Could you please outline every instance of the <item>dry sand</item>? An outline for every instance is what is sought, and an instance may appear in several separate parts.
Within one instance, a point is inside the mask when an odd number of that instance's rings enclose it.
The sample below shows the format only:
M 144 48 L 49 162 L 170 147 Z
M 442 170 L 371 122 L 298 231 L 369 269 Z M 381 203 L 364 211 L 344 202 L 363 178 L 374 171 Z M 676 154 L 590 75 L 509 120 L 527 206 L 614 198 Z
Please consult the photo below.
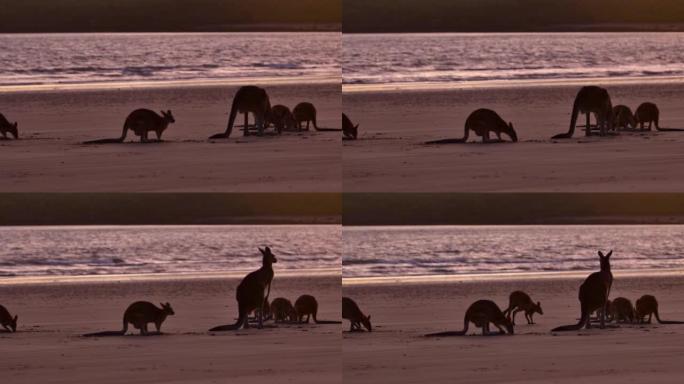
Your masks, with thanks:
M 343 295 L 352 297 L 373 320 L 373 333 L 344 333 L 343 340 L 344 381 L 358 384 L 383 382 L 394 383 L 583 383 L 590 382 L 613 383 L 639 382 L 644 383 L 681 383 L 684 367 L 681 363 L 681 354 L 684 343 L 684 325 L 621 325 L 617 328 L 597 329 L 553 334 L 549 331 L 556 326 L 575 323 L 579 313 L 577 291 L 582 279 L 561 277 L 548 279 L 490 280 L 435 283 L 364 285 L 345 285 Z M 544 316 L 535 315 L 536 325 L 526 325 L 521 312 L 517 317 L 518 324 L 515 336 L 424 338 L 421 334 L 462 329 L 464 311 L 476 299 L 489 298 L 505 308 L 508 303 L 508 293 L 518 289 L 525 290 L 542 303 Z M 684 320 L 684 278 L 680 276 L 661 277 L 623 278 L 616 272 L 611 297 L 624 296 L 634 301 L 643 294 L 652 293 L 659 299 L 661 319 Z M 470 332 L 477 335 L 471 324 Z
M 19 315 L 19 331 L 13 334 L 0 333 L 0 368 L 3 383 L 214 383 L 236 382 L 243 383 L 279 382 L 284 383 L 341 383 L 340 356 L 340 325 L 274 325 L 269 321 L 266 328 L 216 333 L 206 332 L 213 326 L 232 323 L 237 312 L 234 296 L 238 279 L 194 278 L 173 280 L 93 282 L 28 285 L 0 285 L 1 303 Z M 78 336 L 84 333 L 121 329 L 121 318 L 126 307 L 135 300 L 170 301 L 177 315 L 167 318 L 162 328 L 164 335 L 145 337 L 140 336 L 85 338 Z M 275 276 L 271 297 L 284 296 L 294 301 L 302 293 L 311 293 L 319 300 L 319 319 L 340 320 L 340 280 L 339 276 L 297 277 L 281 277 Z
M 443 90 L 423 90 L 348 92 L 343 95 L 344 110 L 354 122 L 360 124 L 360 140 L 343 142 L 343 179 L 345 192 L 654 192 L 678 192 L 684 190 L 684 179 L 677 164 L 684 162 L 684 132 L 623 133 L 618 137 L 585 137 L 577 130 L 575 139 L 551 141 L 550 136 L 568 131 L 572 105 L 580 84 L 537 85 Z M 634 110 L 642 101 L 653 101 L 661 108 L 661 127 L 684 128 L 684 84 L 616 84 L 605 85 L 611 94 L 614 105 L 626 104 Z M 480 139 L 471 134 L 469 139 L 478 143 L 435 146 L 423 145 L 425 141 L 463 136 L 464 124 L 468 115 L 477 108 L 494 108 L 505 120 L 513 122 L 520 140 L 517 144 L 480 144 Z
M 191 86 L 108 89 L 66 89 L 57 91 L 7 92 L 0 93 L 0 109 L 10 120 L 19 122 L 20 141 L 0 141 L 2 192 L 301 192 L 339 192 L 341 187 L 340 132 L 317 132 L 287 133 L 280 137 L 242 137 L 242 132 L 235 128 L 229 140 L 207 140 L 208 136 L 225 131 L 236 85 L 199 85 Z M 341 98 L 339 83 L 262 85 L 269 93 L 272 104 L 284 104 L 292 108 L 300 101 L 311 101 L 317 106 L 319 126 L 340 129 Z M 87 140 L 120 137 L 125 117 L 136 108 L 171 109 L 176 120 L 163 135 L 164 143 L 138 144 L 80 145 Z M 129 132 L 128 141 L 139 139 Z

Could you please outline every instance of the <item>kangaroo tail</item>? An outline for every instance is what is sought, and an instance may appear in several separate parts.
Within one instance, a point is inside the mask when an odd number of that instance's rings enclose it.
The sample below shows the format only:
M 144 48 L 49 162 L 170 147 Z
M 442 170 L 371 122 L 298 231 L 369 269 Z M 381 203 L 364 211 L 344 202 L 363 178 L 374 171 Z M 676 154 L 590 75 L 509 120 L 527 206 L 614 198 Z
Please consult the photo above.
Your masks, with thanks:
M 578 116 L 579 112 L 578 100 L 575 100 L 575 102 L 573 106 L 573 109 L 569 129 L 567 133 L 559 134 L 552 137 L 552 139 L 567 139 L 571 138 L 574 134 L 576 126 Z M 586 128 L 589 129 L 589 127 Z
M 335 132 L 342 131 L 342 129 L 334 128 L 320 128 L 314 125 L 314 127 L 316 131 L 327 132 Z
M 462 331 L 450 331 L 434 333 L 423 335 L 426 337 L 442 337 L 459 336 L 465 336 L 468 330 L 469 322 L 467 315 L 464 319 L 464 327 Z
M 431 141 L 426 142 L 424 143 L 430 145 L 435 144 L 450 144 L 461 143 L 465 143 L 466 138 L 461 138 L 459 139 L 446 139 Z
M 85 334 L 81 336 L 83 337 L 100 337 L 117 336 L 121 336 L 125 335 L 125 331 L 102 331 L 104 332 L 100 332 Z
M 229 138 L 231 134 L 238 111 L 238 95 L 236 95 L 233 100 L 231 107 L 228 124 L 226 129 L 224 133 L 221 133 L 210 136 L 209 139 L 222 139 Z M 245 129 L 249 129 L 246 126 Z
M 660 128 L 660 127 L 656 125 L 656 129 L 657 131 L 672 132 L 680 132 L 684 131 L 684 129 L 678 128 Z
M 236 330 L 240 329 L 247 320 L 247 314 L 241 312 L 238 319 L 236 323 L 228 325 L 224 325 L 215 327 L 210 329 L 209 331 L 212 332 L 228 331 L 232 330 Z
M 108 139 L 103 139 L 88 141 L 83 142 L 83 144 L 109 144 L 122 143 L 124 139 L 120 138 L 110 138 Z
M 582 329 L 586 324 L 589 320 L 590 314 L 587 312 L 583 312 L 580 320 L 577 324 L 573 325 L 567 325 L 558 327 L 551 330 L 551 332 L 573 331 Z
M 659 324 L 684 324 L 684 321 L 675 321 L 661 320 L 657 311 L 654 314 Z

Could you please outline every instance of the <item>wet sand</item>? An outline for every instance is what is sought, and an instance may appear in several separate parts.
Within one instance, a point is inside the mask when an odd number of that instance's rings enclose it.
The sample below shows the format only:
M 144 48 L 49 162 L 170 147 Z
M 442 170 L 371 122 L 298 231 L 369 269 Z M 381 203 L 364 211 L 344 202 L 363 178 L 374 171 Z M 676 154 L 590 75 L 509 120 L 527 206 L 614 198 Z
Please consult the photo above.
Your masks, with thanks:
M 275 325 L 268 321 L 265 328 L 215 333 L 206 332 L 211 327 L 234 322 L 236 313 L 235 288 L 240 279 L 232 278 L 195 278 L 108 281 L 99 283 L 90 281 L 47 284 L 0 285 L 1 303 L 20 316 L 18 333 L 0 333 L 0 368 L 4 383 L 63 383 L 86 382 L 111 383 L 132 382 L 215 383 L 230 380 L 242 383 L 261 383 L 269 381 L 312 383 L 341 383 L 340 358 L 340 325 Z M 284 296 L 293 301 L 303 293 L 313 294 L 319 301 L 319 319 L 340 320 L 340 279 L 336 276 L 318 276 L 278 277 L 277 270 L 270 297 Z M 80 335 L 85 333 L 121 329 L 122 313 L 135 300 L 170 301 L 176 314 L 167 318 L 162 327 L 163 336 L 138 336 L 85 338 Z
M 567 132 L 574 99 L 580 84 L 546 84 L 455 89 L 407 90 L 380 90 L 369 92 L 348 92 L 343 95 L 344 110 L 354 122 L 360 124 L 360 141 L 343 141 L 343 175 L 345 192 L 678 192 L 684 189 L 684 181 L 676 165 L 684 161 L 684 132 L 631 132 L 603 138 L 594 136 L 586 138 L 580 130 L 571 140 L 551 140 L 552 135 Z M 625 104 L 634 110 L 641 102 L 652 101 L 659 105 L 661 113 L 661 126 L 667 128 L 684 128 L 684 109 L 681 104 L 684 94 L 684 84 L 638 83 L 604 85 L 611 94 L 613 105 Z M 425 141 L 462 137 L 467 116 L 478 108 L 493 108 L 507 121 L 512 121 L 519 137 L 519 143 L 481 144 L 481 139 L 471 134 L 469 144 L 438 145 L 423 145 Z
M 681 362 L 681 346 L 684 341 L 684 325 L 622 325 L 605 329 L 595 329 L 552 334 L 550 330 L 556 326 L 576 323 L 579 312 L 577 290 L 583 279 L 563 277 L 539 279 L 527 277 L 523 279 L 442 282 L 396 283 L 344 286 L 343 295 L 352 297 L 373 320 L 374 331 L 370 333 L 343 333 L 344 382 L 365 383 L 387 382 L 398 383 L 450 382 L 477 383 L 570 383 L 600 381 L 604 383 L 644 382 L 679 383 L 684 372 Z M 475 300 L 486 298 L 493 300 L 501 307 L 507 307 L 509 293 L 519 289 L 527 291 L 534 300 L 541 301 L 544 315 L 535 315 L 536 325 L 526 325 L 522 313 L 518 314 L 514 336 L 481 337 L 472 324 L 469 333 L 475 336 L 458 337 L 424 338 L 422 334 L 462 329 L 465 310 Z M 661 319 L 684 320 L 684 278 L 680 276 L 658 277 L 621 277 L 619 272 L 614 272 L 615 277 L 611 297 L 625 296 L 633 302 L 643 294 L 653 294 L 659 299 Z
M 237 127 L 229 140 L 208 140 L 208 136 L 225 131 L 231 102 L 238 85 L 201 84 L 163 87 L 83 89 L 76 87 L 59 90 L 0 92 L 0 109 L 8 119 L 19 122 L 20 141 L 0 141 L 0 157 L 5 165 L 0 171 L 1 192 L 337 192 L 341 190 L 340 132 L 318 132 L 286 133 L 279 137 L 272 136 L 244 138 Z M 291 108 L 301 101 L 311 101 L 317 106 L 319 126 L 340 129 L 341 100 L 339 83 L 262 85 L 269 93 L 272 104 L 285 104 Z M 172 110 L 176 120 L 163 135 L 164 143 L 139 144 L 136 136 L 129 132 L 127 144 L 85 145 L 79 143 L 89 140 L 120 137 L 126 115 L 138 108 Z

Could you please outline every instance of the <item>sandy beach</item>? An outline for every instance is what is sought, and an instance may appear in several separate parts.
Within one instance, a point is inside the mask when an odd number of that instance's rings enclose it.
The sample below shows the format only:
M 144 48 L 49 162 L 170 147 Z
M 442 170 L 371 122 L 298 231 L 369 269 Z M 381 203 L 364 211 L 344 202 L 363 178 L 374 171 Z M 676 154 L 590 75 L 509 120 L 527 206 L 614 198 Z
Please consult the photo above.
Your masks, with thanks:
M 217 325 L 233 323 L 236 312 L 235 289 L 239 278 L 188 278 L 139 280 L 74 281 L 58 284 L 12 284 L 5 280 L 0 286 L 1 303 L 20 316 L 18 333 L 0 333 L 0 367 L 4 383 L 63 383 L 86 382 L 111 383 L 132 382 L 217 383 L 229 380 L 242 383 L 272 382 L 276 376 L 279 382 L 318 383 L 341 383 L 340 358 L 340 325 L 274 325 L 269 321 L 266 328 L 212 334 L 205 330 Z M 168 318 L 162 328 L 164 335 L 145 337 L 141 336 L 82 338 L 83 333 L 120 329 L 123 310 L 135 300 L 169 301 L 177 314 Z M 277 271 L 270 297 L 284 296 L 294 301 L 302 293 L 314 294 L 319 301 L 319 319 L 340 320 L 340 278 L 336 276 L 316 276 L 278 277 Z
M 570 383 L 599 381 L 605 383 L 644 382 L 679 383 L 684 372 L 681 362 L 681 346 L 684 341 L 684 325 L 622 325 L 616 327 L 553 334 L 549 331 L 556 326 L 575 323 L 579 313 L 577 289 L 583 279 L 579 277 L 527 278 L 519 279 L 487 279 L 476 281 L 433 282 L 344 285 L 343 294 L 355 299 L 364 311 L 372 316 L 374 329 L 372 333 L 343 333 L 344 382 L 365 383 L 385 382 L 400 383 L 448 382 L 479 383 Z M 519 289 L 527 291 L 534 300 L 541 301 L 544 316 L 535 315 L 536 325 L 520 325 L 525 319 L 519 313 L 515 336 L 486 337 L 476 336 L 441 338 L 425 338 L 420 336 L 427 333 L 462 329 L 464 311 L 476 299 L 489 298 L 505 308 L 510 291 Z M 616 271 L 611 297 L 625 296 L 633 301 L 644 294 L 653 294 L 659 299 L 661 319 L 684 320 L 684 300 L 681 294 L 684 284 L 683 276 L 655 277 L 623 277 Z
M 8 119 L 19 122 L 20 141 L 0 141 L 0 155 L 5 165 L 0 172 L 1 192 L 306 192 L 337 192 L 341 190 L 340 132 L 318 132 L 286 133 L 279 137 L 272 136 L 243 138 L 242 132 L 235 128 L 230 139 L 209 141 L 208 136 L 225 131 L 232 98 L 238 85 L 202 84 L 145 87 L 134 87 L 91 89 L 76 87 L 67 89 L 0 92 L 0 108 Z M 269 93 L 272 104 L 285 104 L 291 108 L 301 101 L 310 101 L 317 107 L 319 127 L 340 128 L 341 99 L 339 83 L 314 83 L 309 84 L 261 84 Z M 126 115 L 138 108 L 172 110 L 177 123 L 171 124 L 163 136 L 164 143 L 138 144 L 138 138 L 129 132 L 127 144 L 81 145 L 86 140 L 120 137 Z
M 619 136 L 585 138 L 583 132 L 576 131 L 575 138 L 568 140 L 551 140 L 552 135 L 567 132 L 574 98 L 581 85 L 573 83 L 545 83 L 528 85 L 473 87 L 465 89 L 346 91 L 343 96 L 344 111 L 353 121 L 360 124 L 360 140 L 343 142 L 343 175 L 345 192 L 677 192 L 684 189 L 684 181 L 675 165 L 684 161 L 684 132 L 623 133 Z M 646 83 L 606 83 L 614 105 L 625 104 L 634 110 L 643 101 L 657 102 L 661 112 L 661 128 L 684 128 L 684 111 L 680 102 L 684 96 L 684 84 Z M 435 146 L 421 144 L 426 141 L 447 138 L 462 137 L 467 116 L 478 108 L 493 108 L 507 121 L 512 121 L 519 137 L 519 143 L 481 144 L 474 134 L 469 139 L 478 143 Z

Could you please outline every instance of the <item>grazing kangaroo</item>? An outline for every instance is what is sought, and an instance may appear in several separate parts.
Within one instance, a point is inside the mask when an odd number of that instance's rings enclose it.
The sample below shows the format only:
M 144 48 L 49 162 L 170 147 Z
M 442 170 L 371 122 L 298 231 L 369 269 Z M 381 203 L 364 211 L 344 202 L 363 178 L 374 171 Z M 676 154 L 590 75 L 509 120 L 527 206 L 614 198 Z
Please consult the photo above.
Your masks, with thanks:
M 655 297 L 651 295 L 644 295 L 636 301 L 636 316 L 639 323 L 651 323 L 652 317 L 654 315 L 659 324 L 684 324 L 684 321 L 671 321 L 661 320 L 659 316 L 658 309 L 658 303 Z M 644 318 L 648 315 L 648 319 L 646 322 Z
M 659 125 L 659 110 L 656 104 L 649 102 L 645 102 L 640 105 L 637 109 L 635 113 L 635 119 L 636 121 L 635 128 L 638 123 L 641 130 L 645 130 L 645 124 L 648 123 L 648 131 L 652 131 L 652 124 L 654 123 L 656 130 L 668 132 L 669 131 L 684 131 L 684 129 L 674 128 L 661 128 Z
M 342 113 L 342 125 L 343 135 L 345 140 L 356 140 L 358 135 L 358 130 L 359 124 L 353 126 L 353 124 L 346 114 Z
M 563 139 L 572 138 L 575 130 L 578 117 L 580 113 L 586 114 L 586 136 L 590 136 L 591 132 L 590 117 L 592 112 L 596 115 L 597 123 L 599 127 L 601 136 L 605 135 L 607 130 L 613 130 L 613 110 L 610 96 L 607 90 L 603 88 L 595 86 L 586 86 L 581 88 L 576 97 L 574 103 L 569 131 L 564 134 L 560 134 L 552 137 L 552 139 Z
M 464 137 L 457 139 L 446 139 L 426 142 L 426 144 L 442 144 L 463 143 L 467 142 L 469 136 L 469 132 L 472 131 L 477 135 L 482 137 L 482 142 L 486 143 L 491 141 L 489 135 L 493 132 L 497 137 L 499 142 L 502 142 L 501 133 L 506 134 L 514 142 L 518 141 L 517 135 L 512 123 L 506 123 L 496 112 L 489 109 L 478 109 L 470 114 L 466 121 Z
M 120 331 L 106 331 L 82 335 L 86 337 L 117 336 L 124 336 L 128 330 L 128 323 L 132 324 L 134 328 L 139 329 L 141 335 L 148 335 L 148 323 L 154 323 L 158 334 L 161 331 L 161 326 L 168 316 L 176 314 L 169 303 L 160 303 L 161 308 L 156 307 L 154 304 L 144 301 L 138 301 L 130 305 L 126 310 L 123 317 L 123 329 Z
M 592 312 L 599 310 L 600 324 L 600 328 L 605 328 L 605 318 L 607 311 L 607 302 L 613 279 L 610 263 L 610 258 L 612 254 L 612 249 L 606 256 L 600 251 L 598 252 L 600 261 L 600 271 L 593 273 L 588 276 L 580 287 L 579 292 L 579 300 L 581 304 L 581 314 L 579 323 L 575 325 L 570 325 L 558 327 L 551 332 L 579 330 L 584 327 L 591 328 L 590 316 Z
M 634 115 L 629 107 L 622 105 L 618 105 L 613 108 L 613 128 L 617 130 L 622 129 L 635 129 L 637 125 Z
M 7 139 L 7 133 L 10 133 L 16 139 L 18 139 L 18 122 L 10 123 L 3 114 L 0 113 L 0 132 L 3 136 L 3 138 Z
M 534 302 L 529 295 L 521 291 L 515 291 L 510 294 L 508 308 L 502 312 L 506 315 L 513 325 L 515 325 L 515 316 L 518 312 L 523 311 L 525 312 L 525 317 L 529 325 L 530 324 L 534 324 L 533 317 L 534 313 L 538 313 L 543 316 L 543 311 L 540 302 Z
M 13 318 L 7 309 L 4 306 L 0 305 L 0 323 L 7 331 L 12 332 L 16 332 L 18 317 L 16 314 Z
M 248 116 L 251 112 L 255 118 L 255 123 L 259 135 L 262 135 L 268 119 L 271 109 L 270 99 L 266 91 L 262 88 L 255 86 L 242 86 L 236 93 L 233 99 L 228 124 L 225 132 L 211 136 L 210 139 L 230 138 L 236 117 L 238 113 L 244 113 L 244 136 L 249 136 L 248 121 Z
M 88 141 L 83 144 L 96 144 L 123 143 L 127 135 L 128 130 L 133 131 L 135 135 L 139 136 L 142 143 L 149 142 L 148 135 L 151 131 L 155 132 L 158 141 L 161 141 L 162 134 L 167 128 L 170 123 L 175 123 L 175 120 L 170 110 L 166 111 L 161 111 L 161 116 L 150 109 L 137 109 L 129 114 L 124 124 L 122 134 L 120 138 L 112 139 L 104 139 Z
M 435 333 L 424 335 L 428 337 L 441 336 L 465 336 L 468 330 L 470 321 L 478 327 L 482 328 L 482 332 L 483 336 L 490 335 L 489 326 L 490 323 L 494 324 L 499 330 L 499 334 L 514 334 L 514 328 L 512 322 L 508 319 L 497 305 L 493 301 L 487 300 L 479 300 L 470 305 L 465 314 L 464 321 L 464 329 L 461 331 L 451 331 Z
M 289 108 L 283 105 L 276 105 L 271 108 L 271 111 L 269 117 L 269 123 L 273 124 L 279 134 L 284 130 L 291 131 L 295 130 L 296 124 L 294 117 L 292 113 Z
M 239 329 L 243 326 L 249 328 L 248 318 L 248 314 L 257 309 L 261 310 L 257 313 L 258 319 L 258 328 L 263 328 L 263 309 L 264 301 L 268 298 L 274 273 L 272 264 L 278 262 L 268 246 L 263 249 L 259 248 L 259 250 L 262 254 L 262 267 L 259 269 L 248 274 L 239 284 L 236 291 L 236 297 L 238 304 L 238 319 L 236 323 L 231 325 L 225 325 L 212 328 L 210 331 L 222 331 L 235 330 Z
M 370 333 L 372 330 L 372 326 L 370 320 L 371 316 L 369 315 L 366 316 L 360 309 L 358 305 L 350 298 L 346 297 L 342 297 L 342 318 L 350 321 L 350 332 L 358 331 L 362 331 L 362 324 Z
M 275 322 L 297 321 L 297 315 L 294 307 L 290 301 L 286 298 L 278 297 L 272 301 L 271 306 L 271 312 Z
M 621 297 L 616 298 L 608 304 L 608 317 L 616 322 L 629 322 L 631 323 L 635 321 L 635 311 L 634 307 L 629 299 Z
M 316 131 L 342 131 L 342 129 L 322 128 L 318 127 L 316 119 L 317 113 L 316 109 L 312 103 L 307 102 L 303 102 L 296 105 L 292 111 L 295 119 L 295 123 L 299 131 L 302 131 L 302 123 L 306 121 L 306 129 L 308 132 L 311 123 Z
M 297 317 L 297 321 L 300 323 L 304 322 L 303 319 L 306 315 L 306 323 L 310 323 L 309 322 L 311 316 L 313 319 L 314 323 L 319 324 L 341 324 L 341 322 L 337 321 L 318 320 L 317 317 L 318 303 L 314 296 L 305 294 L 300 296 L 295 302 L 294 306 Z

